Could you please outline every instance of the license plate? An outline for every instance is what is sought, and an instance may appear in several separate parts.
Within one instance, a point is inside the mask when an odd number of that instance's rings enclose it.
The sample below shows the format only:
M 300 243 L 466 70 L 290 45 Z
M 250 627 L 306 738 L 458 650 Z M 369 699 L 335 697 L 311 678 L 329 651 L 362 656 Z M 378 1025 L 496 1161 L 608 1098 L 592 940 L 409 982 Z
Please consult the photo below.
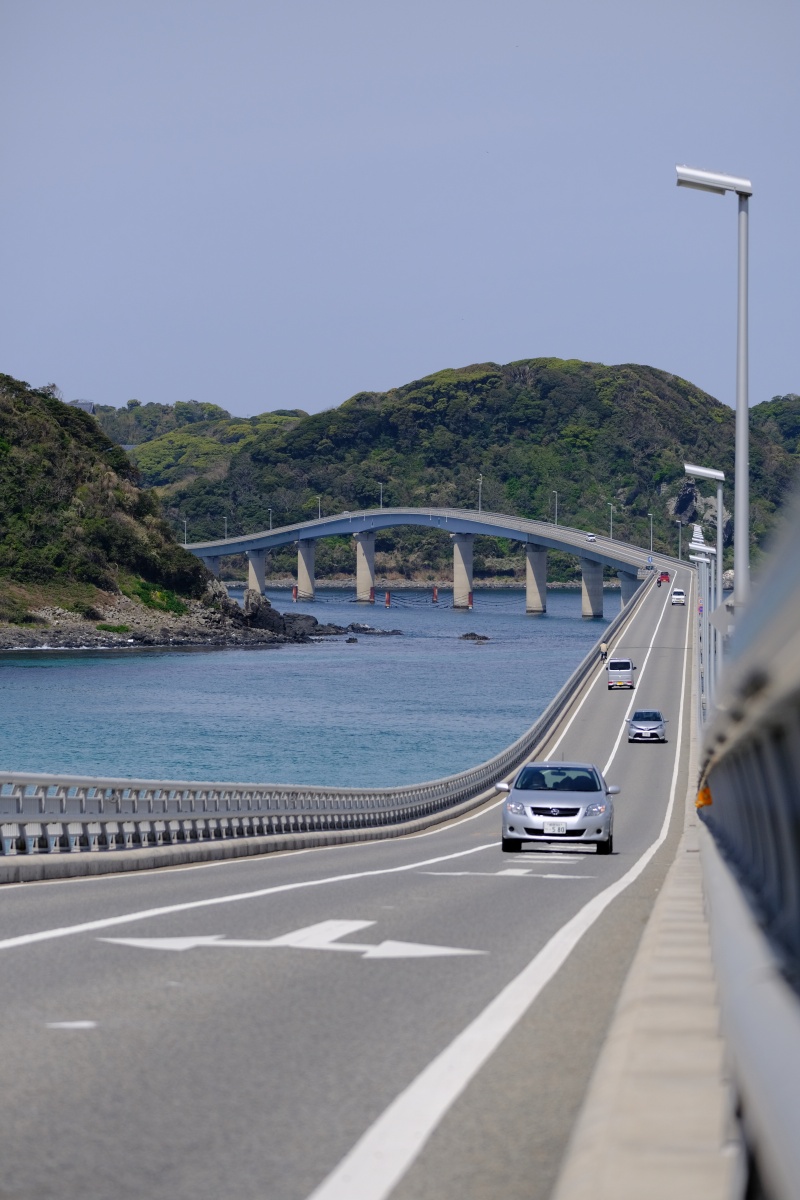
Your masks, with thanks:
M 543 826 L 544 834 L 562 835 L 567 833 L 567 827 L 565 823 L 549 821 L 545 821 Z

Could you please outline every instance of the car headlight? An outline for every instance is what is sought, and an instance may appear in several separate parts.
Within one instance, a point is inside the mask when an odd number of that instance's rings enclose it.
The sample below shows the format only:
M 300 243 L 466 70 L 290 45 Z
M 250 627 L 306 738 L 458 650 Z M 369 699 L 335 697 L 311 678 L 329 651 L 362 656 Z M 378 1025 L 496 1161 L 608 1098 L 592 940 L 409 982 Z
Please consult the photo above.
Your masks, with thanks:
M 598 816 L 604 814 L 607 810 L 607 803 L 594 803 L 587 806 L 584 811 L 585 816 Z
M 518 801 L 509 800 L 506 804 L 506 810 L 512 814 L 525 816 L 526 811 L 524 805 Z

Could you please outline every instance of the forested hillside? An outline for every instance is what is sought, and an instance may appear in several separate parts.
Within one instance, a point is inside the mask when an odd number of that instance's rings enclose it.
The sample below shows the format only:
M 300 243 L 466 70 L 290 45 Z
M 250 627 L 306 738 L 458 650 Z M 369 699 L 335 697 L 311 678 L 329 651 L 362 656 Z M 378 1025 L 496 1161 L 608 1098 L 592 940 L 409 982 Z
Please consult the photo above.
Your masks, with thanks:
M 440 372 L 385 393 L 361 393 L 328 412 L 253 428 L 239 444 L 229 441 L 206 471 L 197 453 L 194 478 L 150 465 L 169 448 L 162 439 L 136 451 L 150 478 L 171 484 L 161 492 L 167 517 L 181 534 L 185 517 L 191 540 L 222 536 L 224 519 L 231 534 L 267 527 L 270 509 L 276 526 L 327 512 L 378 506 L 382 489 L 384 504 L 476 506 L 481 475 L 483 508 L 553 520 L 558 492 L 558 522 L 599 532 L 608 529 L 612 505 L 615 535 L 645 543 L 649 537 L 649 513 L 653 514 L 655 546 L 671 553 L 677 550 L 676 520 L 703 519 L 702 493 L 686 487 L 683 462 L 693 460 L 723 469 L 733 484 L 734 412 L 681 378 L 643 365 L 616 366 L 552 359 L 535 359 L 500 365 L 490 363 Z M 769 422 L 754 419 L 751 442 L 751 534 L 756 555 L 791 478 L 794 460 L 775 430 L 780 424 L 777 409 Z M 445 569 L 450 551 L 445 538 L 391 530 L 378 539 L 379 556 L 409 563 L 414 571 Z M 319 573 L 351 569 L 352 546 L 324 540 L 318 547 Z M 501 543 L 477 543 L 478 572 L 496 573 L 513 549 Z
M 30 585 L 80 594 L 80 585 L 116 592 L 123 583 L 134 591 L 158 588 L 198 597 L 205 587 L 207 573 L 200 562 L 176 544 L 171 530 L 162 518 L 157 494 L 137 487 L 138 473 L 122 449 L 107 437 L 92 416 L 57 399 L 54 388 L 36 390 L 6 375 L 0 375 L 0 616 L 15 609 L 9 585 Z

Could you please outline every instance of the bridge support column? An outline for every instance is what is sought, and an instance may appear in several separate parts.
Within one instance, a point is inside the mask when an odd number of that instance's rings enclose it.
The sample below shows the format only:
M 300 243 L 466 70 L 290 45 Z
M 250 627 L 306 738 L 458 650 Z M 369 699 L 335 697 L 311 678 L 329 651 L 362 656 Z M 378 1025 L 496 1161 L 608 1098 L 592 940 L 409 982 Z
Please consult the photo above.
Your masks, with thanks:
M 353 535 L 356 542 L 356 576 L 357 602 L 374 603 L 375 573 L 375 531 L 364 531 Z
M 526 560 L 526 612 L 530 614 L 543 614 L 547 612 L 546 593 L 547 571 L 547 548 L 527 544 L 525 548 Z
M 587 618 L 603 617 L 603 567 L 601 563 L 582 558 L 581 563 L 582 577 L 582 617 Z
M 636 574 L 622 571 L 617 572 L 620 583 L 621 591 L 621 607 L 624 608 L 630 601 L 641 584 L 641 582 Z
M 262 594 L 265 590 L 265 571 L 266 551 L 263 550 L 247 551 L 248 567 L 248 588 L 255 590 Z
M 298 543 L 298 600 L 309 600 L 314 599 L 315 589 L 314 566 L 315 562 L 315 539 L 300 539 Z
M 220 562 L 220 556 L 213 556 L 211 557 L 203 557 L 202 561 L 207 568 L 215 577 L 219 578 Z
M 473 552 L 474 534 L 453 534 L 452 538 L 453 542 L 454 566 L 453 578 L 454 582 L 453 605 L 455 609 L 467 609 L 471 607 L 473 583 Z

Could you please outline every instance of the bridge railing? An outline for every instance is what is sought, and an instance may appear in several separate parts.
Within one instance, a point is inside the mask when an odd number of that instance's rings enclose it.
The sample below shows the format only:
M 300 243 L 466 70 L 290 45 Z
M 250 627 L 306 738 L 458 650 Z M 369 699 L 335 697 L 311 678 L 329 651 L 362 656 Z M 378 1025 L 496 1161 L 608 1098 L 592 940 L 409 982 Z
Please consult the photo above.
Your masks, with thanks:
M 487 762 L 446 778 L 394 788 L 338 788 L 268 784 L 168 781 L 23 773 L 0 773 L 0 846 L 3 855 L 111 850 L 226 838 L 312 833 L 334 837 L 350 831 L 376 828 L 400 833 L 409 822 L 438 819 L 440 814 L 481 797 L 531 755 L 599 660 L 597 646 L 583 660 L 535 723 L 515 742 Z M 649 587 L 644 584 L 631 601 L 604 630 L 604 638 L 609 641 L 633 613 Z
M 797 1135 L 797 1115 L 800 1110 L 800 505 L 796 505 L 744 619 L 738 622 L 714 711 L 705 730 L 698 806 L 706 832 L 702 844 L 712 935 L 727 1042 L 733 1061 L 745 1129 L 767 1196 L 778 1198 L 797 1197 L 800 1177 L 800 1140 Z

